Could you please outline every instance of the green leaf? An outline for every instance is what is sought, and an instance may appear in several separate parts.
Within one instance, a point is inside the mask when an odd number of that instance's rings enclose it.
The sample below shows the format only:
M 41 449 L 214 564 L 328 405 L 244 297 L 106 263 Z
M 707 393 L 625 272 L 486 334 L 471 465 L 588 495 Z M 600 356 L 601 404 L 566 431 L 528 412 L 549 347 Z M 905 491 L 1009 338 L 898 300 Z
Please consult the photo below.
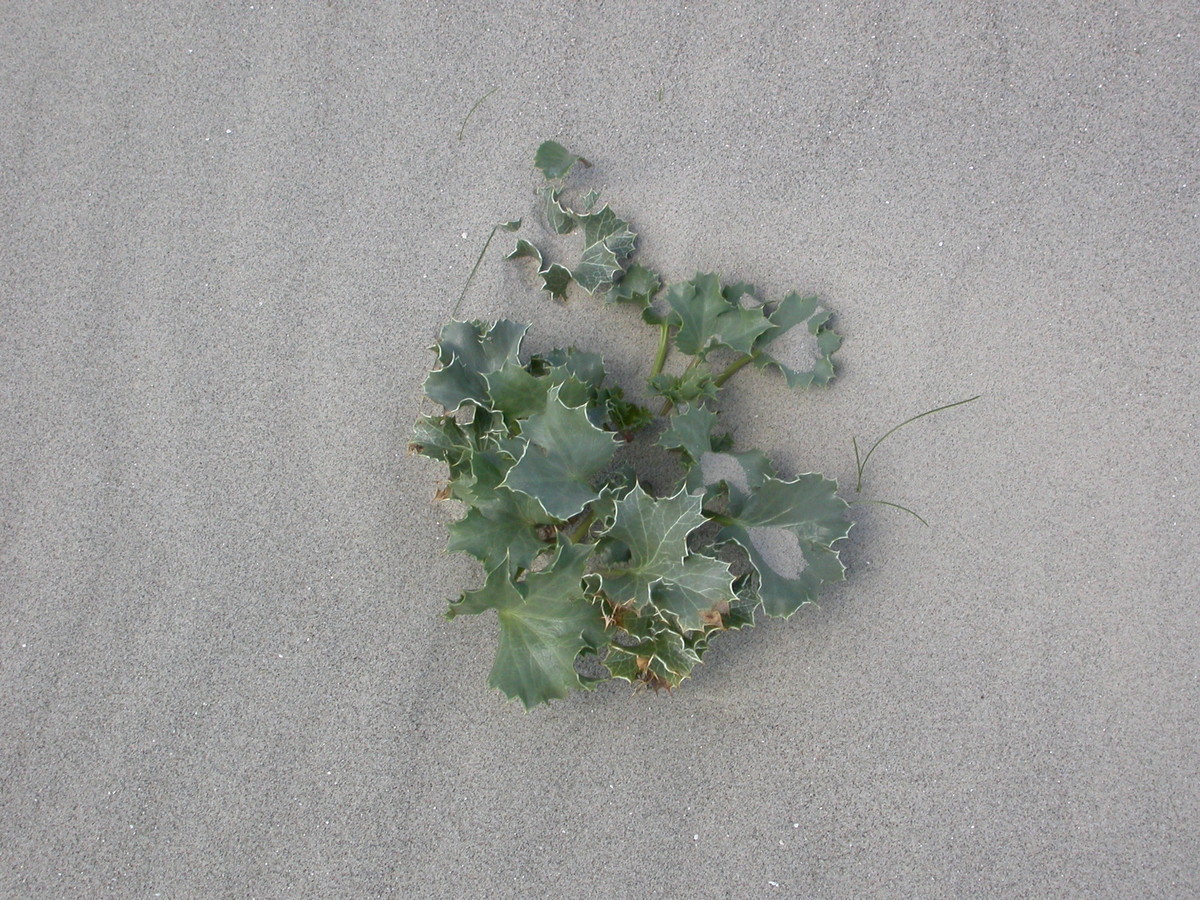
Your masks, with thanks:
M 658 443 L 664 448 L 682 451 L 687 472 L 686 485 L 690 492 L 699 493 L 710 487 L 724 483 L 730 489 L 744 494 L 757 487 L 773 473 L 770 463 L 760 451 L 733 453 L 718 450 L 711 431 L 717 420 L 717 414 L 701 406 L 685 407 L 671 416 L 669 428 L 660 436 Z
M 721 611 L 729 609 L 729 604 L 736 599 L 732 586 L 732 576 L 727 563 L 702 554 L 692 554 L 684 559 L 681 568 L 653 587 L 652 598 L 655 606 L 671 614 L 683 632 L 698 631 L 721 623 Z
M 570 233 L 574 229 L 576 222 L 575 215 L 563 207 L 559 201 L 562 191 L 551 186 L 547 186 L 539 189 L 538 193 L 542 200 L 546 221 L 551 230 L 558 234 L 563 235 Z
M 695 476 L 694 481 L 689 478 L 689 488 L 695 490 L 724 484 L 733 496 L 744 495 L 760 487 L 769 478 L 774 477 L 774 471 L 767 457 L 761 451 L 755 450 L 735 453 L 713 451 L 702 455 L 690 474 Z
M 662 448 L 683 450 L 690 462 L 698 462 L 704 454 L 710 453 L 712 449 L 712 429 L 717 420 L 717 414 L 703 406 L 683 406 L 670 417 L 670 425 L 659 438 L 658 443 Z
M 628 223 L 618 218 L 609 206 L 605 205 L 599 211 L 576 217 L 583 230 L 583 247 L 580 263 L 570 272 L 575 281 L 590 294 L 619 280 L 624 262 L 633 251 L 637 237 L 629 228 Z
M 604 392 L 602 385 L 606 377 L 602 357 L 598 354 L 580 351 L 573 347 L 566 350 L 556 350 L 544 356 L 538 356 L 531 360 L 531 368 L 541 376 L 546 376 L 551 386 L 560 387 L 559 398 L 567 407 L 586 406 L 590 422 L 598 428 L 603 427 L 605 421 Z
M 476 558 L 490 570 L 508 559 L 511 569 L 528 568 L 536 557 L 546 549 L 546 544 L 538 535 L 539 526 L 544 527 L 549 518 L 531 498 L 502 487 L 496 489 L 487 509 L 471 508 L 463 519 L 448 526 L 449 540 L 446 549 L 450 552 L 464 552 Z
M 502 416 L 492 412 L 487 406 L 475 405 L 470 407 L 471 421 L 465 426 L 464 430 L 469 436 L 474 447 L 478 449 L 487 448 L 495 448 L 507 435 Z
M 762 306 L 755 298 L 758 292 L 756 287 L 752 284 L 741 282 L 728 285 L 722 288 L 722 293 L 726 300 L 734 305 L 746 305 L 743 301 L 743 297 L 747 298 L 749 305 Z
M 535 245 L 524 239 L 519 239 L 516 244 L 514 250 L 507 255 L 505 259 L 513 260 L 528 258 L 534 259 L 539 272 L 541 271 L 543 263 L 543 258 L 541 252 Z
M 569 377 L 586 386 L 593 392 L 599 389 L 606 377 L 602 355 L 579 350 L 572 347 L 565 350 L 558 349 L 539 358 L 550 368 L 550 375 L 555 384 L 561 384 Z M 567 401 L 564 396 L 564 401 L 571 405 L 580 405 Z
M 756 339 L 771 326 L 761 309 L 745 309 L 730 302 L 723 294 L 717 276 L 698 274 L 692 281 L 675 284 L 668 288 L 667 301 L 673 312 L 670 321 L 680 327 L 674 339 L 678 348 L 689 355 L 705 355 L 713 346 L 724 346 L 744 354 L 749 353 Z
M 584 406 L 569 407 L 560 400 L 560 388 L 556 387 L 548 392 L 544 411 L 530 418 L 522 431 L 528 443 L 517 464 L 508 472 L 504 485 L 534 497 L 550 515 L 562 519 L 571 518 L 599 495 L 589 482 L 609 463 L 616 449 L 614 437 L 591 424 Z
M 497 450 L 475 449 L 462 463 L 452 469 L 452 478 L 450 484 L 450 496 L 471 507 L 487 508 L 494 500 L 498 489 L 514 460 L 507 455 Z
M 543 256 L 538 248 L 524 239 L 520 239 L 512 252 L 507 255 L 506 259 L 513 260 L 526 258 L 535 260 L 537 271 L 542 280 L 542 289 L 548 292 L 556 299 L 565 300 L 567 290 L 572 279 L 571 272 L 563 266 L 556 264 L 545 265 Z
M 441 367 L 430 373 L 425 384 L 425 394 L 452 412 L 468 401 L 484 406 L 488 403 L 486 375 L 517 359 L 520 345 L 528 326 L 508 320 L 500 320 L 490 327 L 479 321 L 467 322 L 451 321 L 445 326 L 435 347 Z
M 649 380 L 648 384 L 652 393 L 670 400 L 674 406 L 696 405 L 716 398 L 718 391 L 707 365 L 701 364 L 686 369 L 682 374 L 677 376 L 661 373 Z
M 649 307 L 654 295 L 661 289 L 661 281 L 655 272 L 638 264 L 634 264 L 627 270 L 622 278 L 609 293 L 609 298 L 612 302 L 633 304 L 643 308 Z
M 581 157 L 576 156 L 568 151 L 561 145 L 554 141 L 546 141 L 541 144 L 536 152 L 534 162 L 535 167 L 542 171 L 545 178 L 549 180 L 557 180 L 565 177 L 575 163 L 581 161 Z
M 731 497 L 729 515 L 732 521 L 719 532 L 717 541 L 732 540 L 746 550 L 758 576 L 758 592 L 768 616 L 788 617 L 806 603 L 814 602 L 821 586 L 844 579 L 845 569 L 832 545 L 847 536 L 851 524 L 845 519 L 846 502 L 836 495 L 836 482 L 809 473 L 789 482 L 769 477 L 747 497 Z
M 681 491 L 672 497 L 657 499 L 651 497 L 637 485 L 626 496 L 616 502 L 612 523 L 604 534 L 606 540 L 619 542 L 628 552 L 628 560 L 616 561 L 601 574 L 603 589 L 616 604 L 627 604 L 640 611 L 650 604 L 653 590 L 659 585 L 674 586 L 706 596 L 712 592 L 713 568 L 704 562 L 684 563 L 689 554 L 687 536 L 707 521 L 701 511 L 701 497 Z M 725 589 L 727 597 L 732 597 L 732 578 L 726 565 L 712 560 L 725 569 Z M 678 598 L 675 603 L 683 611 L 688 601 Z
M 635 433 L 654 421 L 654 414 L 645 407 L 624 399 L 624 392 L 620 387 L 606 388 L 598 398 L 606 408 L 608 419 L 615 430 L 628 440 Z
M 753 627 L 755 623 L 754 614 L 759 607 L 761 602 L 757 596 L 745 597 L 739 594 L 738 598 L 730 604 L 728 611 L 722 614 L 722 627 L 726 630 L 738 630 Z
M 512 362 L 485 377 L 492 409 L 502 414 L 507 422 L 511 423 L 543 411 L 545 407 L 547 394 L 552 385 L 550 379 L 534 377 L 520 362 Z
M 632 682 L 640 682 L 655 688 L 665 687 L 669 690 L 675 687 L 690 675 L 692 670 L 700 661 L 699 655 L 686 645 L 681 635 L 669 629 L 663 629 L 650 638 L 629 647 L 613 645 L 605 659 L 605 665 L 613 676 Z
M 453 359 L 459 360 L 473 371 L 485 374 L 496 370 L 507 362 L 516 360 L 522 340 L 529 326 L 506 319 L 500 319 L 489 327 L 477 320 L 469 322 L 451 321 L 444 326 L 438 343 L 435 347 L 440 363 L 447 364 Z
M 551 264 L 547 269 L 538 273 L 543 282 L 542 289 L 548 292 L 556 299 L 564 302 L 567 298 L 567 291 L 572 280 L 572 273 L 564 267 L 558 264 Z
M 783 299 L 769 317 L 770 328 L 759 337 L 755 344 L 756 364 L 759 368 L 775 367 L 783 373 L 790 387 L 804 387 L 812 385 L 825 385 L 834 378 L 835 370 L 831 355 L 841 347 L 842 339 L 829 324 L 832 314 L 821 308 L 817 297 L 803 297 L 793 291 Z
M 495 609 L 498 615 L 501 636 L 488 683 L 510 699 L 519 699 L 526 709 L 568 695 L 571 690 L 587 686 L 575 669 L 575 661 L 584 650 L 594 647 L 605 629 L 599 608 L 585 597 L 581 583 L 592 547 L 573 544 L 560 537 L 556 558 L 544 571 L 529 575 L 521 584 L 511 581 L 508 564 L 502 563 L 491 570 L 483 588 L 465 593 L 448 611 L 448 618 Z
M 470 452 L 471 447 L 468 439 L 452 416 L 422 416 L 416 424 L 412 441 L 409 446 L 411 451 L 450 464 L 455 464 Z

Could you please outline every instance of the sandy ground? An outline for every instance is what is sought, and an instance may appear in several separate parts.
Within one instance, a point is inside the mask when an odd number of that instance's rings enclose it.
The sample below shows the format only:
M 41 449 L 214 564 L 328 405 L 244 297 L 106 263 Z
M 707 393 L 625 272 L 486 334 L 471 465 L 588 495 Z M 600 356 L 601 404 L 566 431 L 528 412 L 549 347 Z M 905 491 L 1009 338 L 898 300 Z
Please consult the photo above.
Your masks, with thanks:
M 0 16 L 0 392 L 0 895 L 7 897 L 1183 897 L 1200 895 L 1197 395 L 1200 18 L 1193 3 L 1015 4 L 349 4 L 333 0 L 300 4 L 8 3 Z M 445 602 L 480 579 L 475 562 L 441 553 L 456 508 L 431 503 L 440 468 L 404 452 L 432 342 L 493 222 L 533 212 L 532 150 L 554 137 L 595 162 L 587 177 L 643 234 L 641 259 L 674 280 L 712 269 L 778 296 L 792 287 L 821 294 L 846 336 L 839 381 L 826 391 L 790 392 L 778 379 L 748 370 L 732 383 L 722 415 L 743 446 L 761 446 L 785 472 L 821 471 L 852 487 L 851 437 L 872 438 L 914 412 L 977 393 L 982 400 L 900 432 L 873 459 L 865 495 L 913 506 L 932 527 L 885 507 L 855 508 L 849 581 L 794 618 L 722 640 L 699 675 L 675 696 L 634 695 L 617 683 L 528 715 L 486 687 L 495 620 L 441 620 Z M 574 343 L 604 352 L 618 378 L 634 381 L 649 365 L 655 337 L 629 314 L 579 297 L 557 309 L 493 245 L 463 306 L 467 315 L 535 320 L 531 349 Z

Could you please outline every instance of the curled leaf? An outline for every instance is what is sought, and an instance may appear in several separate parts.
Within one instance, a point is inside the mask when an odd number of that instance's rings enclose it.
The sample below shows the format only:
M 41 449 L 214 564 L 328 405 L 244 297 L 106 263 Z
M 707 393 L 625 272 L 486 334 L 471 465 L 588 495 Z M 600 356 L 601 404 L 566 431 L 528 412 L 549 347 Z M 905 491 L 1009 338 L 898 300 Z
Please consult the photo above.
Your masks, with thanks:
M 549 140 L 542 143 L 536 151 L 534 162 L 535 167 L 541 171 L 546 179 L 551 180 L 563 179 L 577 162 L 587 162 L 581 158 L 571 153 L 555 141 Z

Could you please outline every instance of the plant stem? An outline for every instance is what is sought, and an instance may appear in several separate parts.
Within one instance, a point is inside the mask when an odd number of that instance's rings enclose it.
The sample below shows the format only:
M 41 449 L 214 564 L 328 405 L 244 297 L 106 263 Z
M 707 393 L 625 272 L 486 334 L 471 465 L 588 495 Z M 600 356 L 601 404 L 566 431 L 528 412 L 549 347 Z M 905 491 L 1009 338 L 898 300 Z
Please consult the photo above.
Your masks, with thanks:
M 652 369 L 649 378 L 653 378 L 661 373 L 664 367 L 669 347 L 669 323 L 663 322 L 660 327 L 659 341 L 656 355 Z
M 926 416 L 971 402 L 977 399 L 982 395 L 977 395 L 967 399 L 958 401 L 926 411 L 910 418 L 891 429 L 875 442 L 863 457 L 858 461 L 858 450 L 855 438 L 855 450 L 858 467 L 857 483 L 855 489 L 856 493 L 861 492 L 863 473 L 868 460 L 879 445 L 899 429 Z
M 732 518 L 723 514 L 706 511 L 702 511 L 707 519 L 721 525 L 732 525 L 736 521 Z
M 714 380 L 714 385 L 719 388 L 725 384 L 733 375 L 756 358 L 754 354 L 749 354 L 742 357 L 731 364 L 720 374 Z
M 594 512 L 589 510 L 581 521 L 577 525 L 569 537 L 570 541 L 575 544 L 580 543 L 587 535 L 594 520 Z

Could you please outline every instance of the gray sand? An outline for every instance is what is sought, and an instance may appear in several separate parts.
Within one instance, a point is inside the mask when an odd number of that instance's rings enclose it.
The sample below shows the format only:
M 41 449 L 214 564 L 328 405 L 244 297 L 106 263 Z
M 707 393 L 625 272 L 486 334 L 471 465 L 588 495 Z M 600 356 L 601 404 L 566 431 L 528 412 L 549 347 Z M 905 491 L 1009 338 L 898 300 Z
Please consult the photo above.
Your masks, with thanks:
M 764 564 L 780 576 L 790 579 L 798 578 L 808 566 L 796 534 L 792 531 L 784 528 L 770 527 L 754 527 L 747 530 L 749 540 L 760 556 Z
M 1180 897 L 1200 895 L 1200 690 L 1197 411 L 1200 24 L 1194 4 L 617 4 L 350 4 L 336 0 L 298 4 L 6 3 L 0 11 L 0 472 L 0 897 Z M 984 399 L 901 431 L 871 460 L 863 496 L 911 505 L 932 527 L 885 506 L 854 507 L 847 582 L 789 620 L 719 639 L 699 675 L 674 696 L 635 694 L 615 683 L 527 716 L 487 687 L 495 618 L 443 621 L 445 601 L 481 581 L 478 565 L 441 552 L 458 509 L 432 503 L 440 467 L 404 453 L 433 339 L 494 221 L 534 214 L 532 152 L 553 137 L 594 161 L 580 187 L 597 187 L 643 234 L 640 260 L 675 280 L 713 269 L 776 300 L 792 289 L 819 294 L 847 339 L 830 389 L 790 392 L 776 373 L 745 370 L 729 384 L 721 422 L 787 473 L 825 472 L 853 496 L 852 435 L 868 441 L 915 412 L 978 393 Z M 655 336 L 632 312 L 577 296 L 561 308 L 538 297 L 527 267 L 503 262 L 508 236 L 491 249 L 462 308 L 465 315 L 535 320 L 528 351 L 570 344 L 601 351 L 618 378 L 634 384 L 654 356 Z
M 749 481 L 745 470 L 736 457 L 727 453 L 709 452 L 701 453 L 699 464 L 704 485 L 713 485 L 725 480 L 729 485 L 743 492 L 749 492 Z

